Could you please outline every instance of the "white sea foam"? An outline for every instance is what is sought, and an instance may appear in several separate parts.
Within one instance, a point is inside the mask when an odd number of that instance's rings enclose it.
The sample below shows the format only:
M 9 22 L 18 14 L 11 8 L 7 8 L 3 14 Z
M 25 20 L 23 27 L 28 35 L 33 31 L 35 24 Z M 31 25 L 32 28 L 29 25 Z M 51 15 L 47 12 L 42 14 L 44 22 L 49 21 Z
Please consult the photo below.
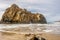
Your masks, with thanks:
M 27 27 L 28 30 L 28 28 L 33 31 L 38 31 L 39 33 L 42 29 L 44 32 L 47 32 L 55 34 L 60 34 L 60 25 L 58 24 L 0 24 L 0 30 L 4 28 L 6 29 L 13 28 L 20 28 L 21 27 L 23 31 L 24 28 L 24 31 Z

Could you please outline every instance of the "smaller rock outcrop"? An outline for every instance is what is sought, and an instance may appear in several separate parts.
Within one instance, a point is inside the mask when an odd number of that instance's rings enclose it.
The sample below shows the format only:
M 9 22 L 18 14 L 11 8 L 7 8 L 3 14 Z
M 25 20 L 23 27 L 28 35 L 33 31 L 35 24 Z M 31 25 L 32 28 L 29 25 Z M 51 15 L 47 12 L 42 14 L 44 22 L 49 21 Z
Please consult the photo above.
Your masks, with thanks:
M 28 11 L 25 9 L 19 8 L 16 4 L 12 4 L 14 5 L 11 5 L 11 7 L 7 8 L 5 12 L 2 17 L 1 21 L 4 23 L 47 23 L 46 19 L 45 18 L 42 14 L 36 13 L 32 13 Z

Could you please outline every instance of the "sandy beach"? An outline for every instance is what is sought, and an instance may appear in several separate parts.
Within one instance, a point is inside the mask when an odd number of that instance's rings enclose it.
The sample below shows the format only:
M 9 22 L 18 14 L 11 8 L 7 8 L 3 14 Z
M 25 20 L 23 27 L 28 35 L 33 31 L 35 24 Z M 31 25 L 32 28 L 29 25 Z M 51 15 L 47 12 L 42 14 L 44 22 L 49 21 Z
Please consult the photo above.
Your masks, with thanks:
M 47 40 L 60 40 L 60 35 L 58 34 L 51 34 L 47 33 L 39 34 L 29 34 L 31 35 L 27 34 L 20 34 L 10 33 L 4 32 L 0 32 L 0 40 L 31 40 L 29 39 L 33 38 L 34 35 L 36 35 L 38 39 L 39 38 L 41 37 Z
M 46 38 L 46 40 L 60 40 L 60 34 L 54 34 L 46 33 L 41 36 L 44 38 Z

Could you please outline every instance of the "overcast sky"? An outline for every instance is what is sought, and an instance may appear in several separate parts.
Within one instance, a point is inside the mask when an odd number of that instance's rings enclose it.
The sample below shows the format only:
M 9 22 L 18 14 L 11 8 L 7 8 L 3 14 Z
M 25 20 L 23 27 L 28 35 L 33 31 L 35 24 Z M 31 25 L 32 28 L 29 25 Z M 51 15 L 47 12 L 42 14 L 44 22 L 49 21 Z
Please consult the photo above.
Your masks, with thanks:
M 45 19 L 49 22 L 56 21 L 60 20 L 60 7 L 59 3 L 60 5 L 60 0 L 0 0 L 0 17 L 1 15 L 0 19 L 1 18 L 6 8 L 7 8 L 11 5 L 15 3 L 16 4 L 20 7 L 25 8 L 30 11 L 33 12 L 37 13 L 37 12 L 42 14 L 47 18 Z

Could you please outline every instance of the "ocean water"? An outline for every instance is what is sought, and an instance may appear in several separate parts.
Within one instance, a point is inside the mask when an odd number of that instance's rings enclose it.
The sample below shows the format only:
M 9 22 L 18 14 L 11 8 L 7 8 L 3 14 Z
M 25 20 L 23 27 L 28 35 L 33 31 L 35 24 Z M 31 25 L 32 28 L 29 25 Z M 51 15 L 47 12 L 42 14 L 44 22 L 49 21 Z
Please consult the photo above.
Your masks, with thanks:
M 60 34 L 60 24 L 0 24 L 0 30 L 5 29 L 9 29 L 16 28 L 20 28 L 22 30 L 30 28 L 28 29 L 35 31 L 39 31 L 40 33 L 41 30 L 46 33 L 59 34 Z

